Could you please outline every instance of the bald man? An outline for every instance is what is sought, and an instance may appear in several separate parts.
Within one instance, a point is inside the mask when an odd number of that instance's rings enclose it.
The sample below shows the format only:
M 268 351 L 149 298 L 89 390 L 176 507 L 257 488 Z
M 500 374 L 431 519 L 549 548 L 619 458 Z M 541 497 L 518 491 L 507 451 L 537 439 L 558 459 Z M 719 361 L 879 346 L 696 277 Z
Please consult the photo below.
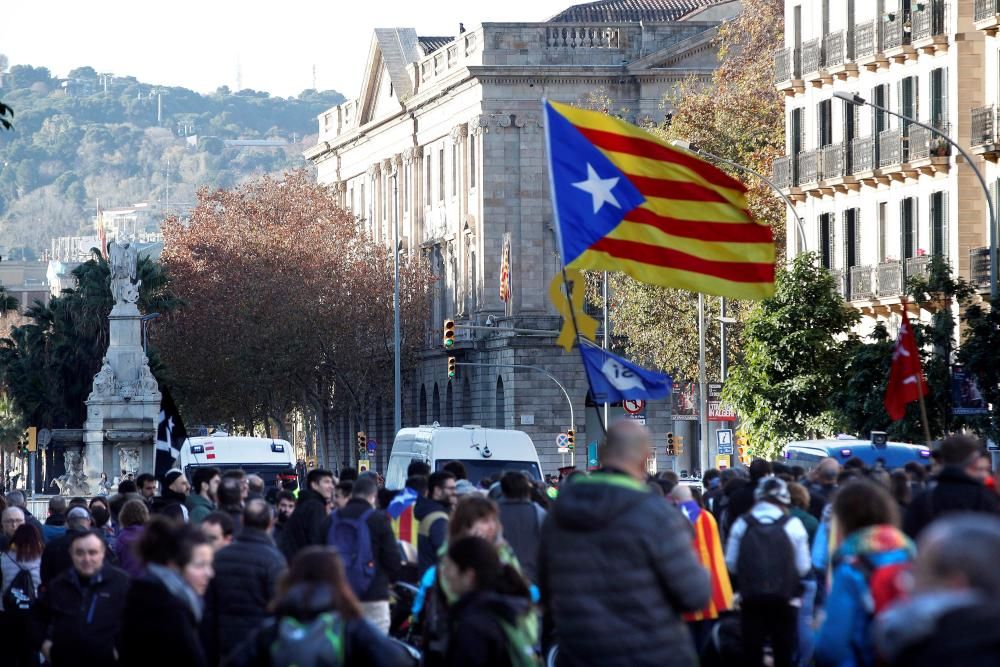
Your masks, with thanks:
M 538 573 L 547 638 L 558 632 L 560 666 L 597 665 L 604 667 L 665 667 L 697 664 L 697 653 L 680 614 L 701 610 L 709 601 L 709 577 L 692 550 L 692 531 L 686 519 L 670 503 L 651 493 L 646 485 L 645 464 L 652 451 L 648 430 L 632 420 L 614 424 L 597 450 L 602 468 L 589 477 L 579 475 L 562 487 L 543 529 Z

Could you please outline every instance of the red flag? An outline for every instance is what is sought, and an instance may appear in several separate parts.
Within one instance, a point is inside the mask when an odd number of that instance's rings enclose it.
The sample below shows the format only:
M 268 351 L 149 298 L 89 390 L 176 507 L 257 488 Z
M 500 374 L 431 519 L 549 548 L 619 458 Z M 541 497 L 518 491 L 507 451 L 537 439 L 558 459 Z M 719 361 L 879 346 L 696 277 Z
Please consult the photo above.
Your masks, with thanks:
M 897 340 L 894 348 L 888 384 L 884 400 L 886 410 L 892 420 L 897 421 L 903 418 L 907 405 L 927 394 L 926 382 L 923 376 L 919 354 L 914 334 L 904 309 Z

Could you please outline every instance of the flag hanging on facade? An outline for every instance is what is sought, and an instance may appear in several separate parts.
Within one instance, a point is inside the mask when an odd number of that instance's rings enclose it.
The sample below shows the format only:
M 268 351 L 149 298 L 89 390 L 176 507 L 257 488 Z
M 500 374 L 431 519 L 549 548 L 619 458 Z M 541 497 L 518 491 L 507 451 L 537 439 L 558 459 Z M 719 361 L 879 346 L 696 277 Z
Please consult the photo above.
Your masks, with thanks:
M 652 400 L 666 398 L 670 393 L 673 381 L 669 375 L 643 368 L 630 361 L 581 339 L 580 350 L 594 402 L 603 403 L 615 403 L 627 400 Z
M 926 381 L 923 376 L 919 353 L 913 331 L 904 307 L 898 335 L 893 352 L 892 362 L 884 402 L 887 413 L 894 422 L 903 418 L 908 404 L 919 399 L 927 394 Z
M 181 447 L 188 436 L 176 405 L 168 389 L 163 386 L 155 447 L 155 464 L 154 474 L 157 479 L 161 479 L 166 472 L 174 467 L 179 458 Z
M 511 300 L 511 289 L 510 242 L 510 233 L 504 233 L 500 269 L 500 278 L 499 295 L 502 302 L 509 303 Z
M 687 152 L 673 148 L 640 128 L 604 114 L 546 101 L 544 107 L 550 177 L 561 253 L 566 268 L 621 271 L 642 282 L 733 298 L 764 299 L 774 294 L 775 250 L 772 228 L 755 221 L 747 207 L 744 185 L 721 170 Z

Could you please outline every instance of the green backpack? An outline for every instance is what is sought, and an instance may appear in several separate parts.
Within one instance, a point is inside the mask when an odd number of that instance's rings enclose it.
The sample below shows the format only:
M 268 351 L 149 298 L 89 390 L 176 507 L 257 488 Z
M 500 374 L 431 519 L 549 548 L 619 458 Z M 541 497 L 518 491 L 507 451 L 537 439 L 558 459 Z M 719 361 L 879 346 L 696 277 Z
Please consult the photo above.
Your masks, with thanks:
M 271 666 L 276 667 L 342 667 L 345 663 L 345 628 L 343 620 L 335 613 L 327 612 L 304 624 L 290 617 L 285 617 L 280 620 L 276 638 L 270 646 Z
M 507 647 L 512 667 L 538 667 L 542 664 L 540 658 L 534 649 L 537 642 L 537 621 L 533 615 L 526 615 L 519 618 L 515 625 L 497 618 L 506 638 Z

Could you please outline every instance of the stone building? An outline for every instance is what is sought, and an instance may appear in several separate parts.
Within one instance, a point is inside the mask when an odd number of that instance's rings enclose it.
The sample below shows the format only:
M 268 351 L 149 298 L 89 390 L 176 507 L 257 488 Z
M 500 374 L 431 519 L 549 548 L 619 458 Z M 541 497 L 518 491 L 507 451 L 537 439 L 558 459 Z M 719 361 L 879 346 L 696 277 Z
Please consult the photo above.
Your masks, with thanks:
M 955 271 L 985 290 L 988 285 L 988 222 L 986 196 L 971 166 L 930 131 L 869 107 L 856 105 L 834 97 L 835 92 L 858 95 L 881 106 L 939 128 L 964 147 L 995 161 L 998 154 L 994 105 L 997 99 L 998 46 L 992 36 L 997 27 L 996 2 L 946 0 L 900 1 L 825 0 L 821 2 L 785 0 L 785 46 L 775 55 L 775 85 L 785 93 L 787 156 L 776 160 L 773 174 L 780 187 L 794 199 L 805 228 L 805 243 L 836 276 L 841 293 L 864 314 L 862 332 L 883 320 L 895 336 L 905 278 L 926 272 L 932 255 L 946 257 Z M 995 166 L 975 157 L 993 183 L 1000 175 Z M 790 231 L 790 249 L 797 236 Z M 789 213 L 788 228 L 795 222 Z
M 691 77 L 708 78 L 718 59 L 712 40 L 721 21 L 739 11 L 739 3 L 704 0 L 613 0 L 574 6 L 544 22 L 486 23 L 451 37 L 422 37 L 410 28 L 377 29 L 370 44 L 360 95 L 319 115 L 319 142 L 305 153 L 317 168 L 319 182 L 332 186 L 344 207 L 354 212 L 375 238 L 391 244 L 393 222 L 399 222 L 402 255 L 421 253 L 437 275 L 425 349 L 417 372 L 404 380 L 403 424 L 478 425 L 526 430 L 534 440 L 547 473 L 568 459 L 556 453 L 555 436 L 570 426 L 570 409 L 558 386 L 541 373 L 508 365 L 536 365 L 549 371 L 568 389 L 574 407 L 579 457 L 601 434 L 594 407 L 586 408 L 587 385 L 577 353 L 567 354 L 553 344 L 555 336 L 514 334 L 513 328 L 557 331 L 561 320 L 547 299 L 548 284 L 560 267 L 555 245 L 541 115 L 541 97 L 572 103 L 605 98 L 610 111 L 640 123 L 663 123 L 665 115 L 664 98 L 678 83 Z M 383 469 L 392 435 L 392 401 L 388 396 L 382 408 L 367 416 L 368 431 L 380 444 L 377 466 Z M 441 339 L 443 320 L 457 320 L 460 330 L 454 354 L 460 361 L 497 366 L 460 367 L 457 378 L 449 382 Z M 672 429 L 668 401 L 647 406 L 646 419 L 658 437 L 659 468 L 664 468 L 664 434 Z M 505 304 L 499 297 L 500 254 L 506 234 L 511 238 L 511 302 Z M 354 430 L 345 414 L 338 429 L 341 442 L 354 443 Z M 687 450 L 676 468 L 690 468 Z M 461 328 L 465 323 L 489 328 L 472 331 Z M 611 409 L 612 418 L 623 413 L 619 406 Z

